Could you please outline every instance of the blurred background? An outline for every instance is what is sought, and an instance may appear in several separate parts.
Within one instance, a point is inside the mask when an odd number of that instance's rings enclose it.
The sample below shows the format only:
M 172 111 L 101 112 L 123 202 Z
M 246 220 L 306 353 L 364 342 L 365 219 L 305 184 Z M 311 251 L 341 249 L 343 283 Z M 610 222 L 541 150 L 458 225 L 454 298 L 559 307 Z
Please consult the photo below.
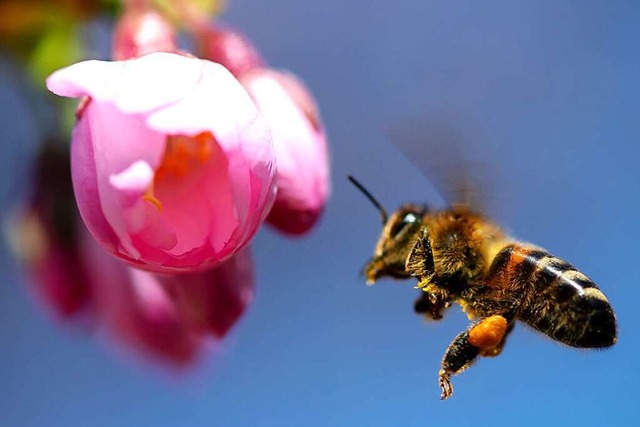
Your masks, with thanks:
M 291 242 L 264 227 L 253 244 L 258 276 L 257 299 L 228 340 L 195 370 L 177 375 L 127 358 L 115 357 L 113 349 L 88 328 L 67 328 L 53 322 L 24 286 L 24 275 L 4 243 L 0 260 L 0 337 L 0 426 L 188 426 L 467 425 L 473 422 L 485 425 L 628 425 L 639 418 L 640 334 L 636 312 L 640 296 L 638 260 L 640 189 L 640 47 L 640 5 L 634 1 L 362 1 L 230 0 L 222 20 L 245 31 L 273 66 L 290 69 L 302 77 L 318 98 L 330 137 L 333 165 L 333 195 L 322 221 L 310 237 Z M 427 323 L 413 313 L 414 283 L 383 281 L 370 289 L 357 274 L 370 255 L 380 230 L 378 213 L 346 180 L 347 173 L 357 176 L 390 210 L 407 201 L 440 203 L 436 191 L 421 170 L 423 158 L 410 163 L 386 135 L 391 127 L 418 128 L 421 121 L 442 123 L 458 132 L 470 159 L 480 159 L 493 184 L 489 190 L 496 219 L 518 238 L 537 244 L 577 266 L 601 286 L 618 314 L 620 333 L 618 345 L 606 351 L 582 351 L 566 348 L 518 324 L 500 358 L 482 360 L 454 380 L 455 395 L 445 403 L 440 401 L 436 375 L 446 346 L 469 322 L 456 306 L 438 323 Z M 20 73 L 7 59 L 0 58 L 1 207 L 4 217 L 29 188 L 25 172 L 37 146 L 39 134 L 21 88 L 14 84 Z

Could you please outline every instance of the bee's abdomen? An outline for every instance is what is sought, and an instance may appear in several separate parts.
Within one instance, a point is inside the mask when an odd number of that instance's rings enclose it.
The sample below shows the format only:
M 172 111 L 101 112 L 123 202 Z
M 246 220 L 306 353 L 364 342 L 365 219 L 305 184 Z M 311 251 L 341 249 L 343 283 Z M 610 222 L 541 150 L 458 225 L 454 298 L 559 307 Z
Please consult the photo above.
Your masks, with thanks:
M 509 245 L 500 251 L 493 262 L 489 274 L 489 285 L 523 297 L 518 314 L 519 319 L 554 339 L 571 346 L 584 348 L 607 347 L 613 345 L 617 338 L 617 331 L 615 315 L 607 299 L 592 280 L 565 261 L 537 248 L 520 245 Z

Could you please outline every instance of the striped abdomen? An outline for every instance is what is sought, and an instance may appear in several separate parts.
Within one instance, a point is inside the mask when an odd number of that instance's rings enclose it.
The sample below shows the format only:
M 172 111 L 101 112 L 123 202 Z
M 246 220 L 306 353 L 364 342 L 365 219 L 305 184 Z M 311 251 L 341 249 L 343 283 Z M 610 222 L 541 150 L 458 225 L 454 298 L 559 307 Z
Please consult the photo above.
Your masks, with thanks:
M 617 338 L 616 319 L 609 302 L 593 281 L 566 262 L 540 249 L 514 244 L 506 247 L 499 252 L 492 264 L 489 275 L 489 286 L 503 289 L 515 297 L 522 298 L 517 318 L 554 339 L 571 346 L 586 348 L 605 347 L 613 345 Z

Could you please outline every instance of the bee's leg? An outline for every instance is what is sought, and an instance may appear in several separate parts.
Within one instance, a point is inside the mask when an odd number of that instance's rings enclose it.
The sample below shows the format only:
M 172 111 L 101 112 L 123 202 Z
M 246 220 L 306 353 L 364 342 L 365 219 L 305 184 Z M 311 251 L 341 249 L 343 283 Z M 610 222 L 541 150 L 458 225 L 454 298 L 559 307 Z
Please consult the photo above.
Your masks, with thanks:
M 442 318 L 442 312 L 451 305 L 451 298 L 445 290 L 439 287 L 434 283 L 435 269 L 433 255 L 427 228 L 423 227 L 421 230 L 420 235 L 409 254 L 405 263 L 405 270 L 412 276 L 416 277 L 418 281 L 416 288 L 423 291 L 414 304 L 414 309 L 417 313 L 425 315 L 428 319 L 437 320 Z
M 443 312 L 451 306 L 451 299 L 441 293 L 429 292 L 421 292 L 420 295 L 414 304 L 414 311 L 419 314 L 423 314 L 428 320 L 440 320 L 443 316 Z
M 450 378 L 453 375 L 460 373 L 470 365 L 479 353 L 479 348 L 470 344 L 468 339 L 469 335 L 469 331 L 465 331 L 458 335 L 452 342 L 447 349 L 443 358 L 439 375 L 439 383 L 441 390 L 441 399 L 444 400 L 450 397 L 453 393 L 453 389 Z
M 480 354 L 484 351 L 498 347 L 503 341 L 510 323 L 507 318 L 501 315 L 494 315 L 485 318 L 477 324 L 471 327 L 457 336 L 448 347 L 443 358 L 439 375 L 439 384 L 442 390 L 441 399 L 448 399 L 453 393 L 453 388 L 451 382 L 450 377 L 464 371 L 475 359 Z
M 419 237 L 406 259 L 405 264 L 405 269 L 410 275 L 418 278 L 419 280 L 418 287 L 425 288 L 431 281 L 435 273 L 435 268 L 433 254 L 428 235 L 428 231 L 426 227 L 423 227 Z

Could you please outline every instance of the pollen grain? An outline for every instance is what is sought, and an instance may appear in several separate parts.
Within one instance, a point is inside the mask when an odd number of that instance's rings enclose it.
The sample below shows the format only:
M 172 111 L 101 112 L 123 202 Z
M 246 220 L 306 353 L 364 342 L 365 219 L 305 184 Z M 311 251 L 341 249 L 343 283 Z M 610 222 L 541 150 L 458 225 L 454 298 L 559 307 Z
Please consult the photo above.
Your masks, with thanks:
M 469 331 L 469 343 L 478 348 L 489 348 L 496 347 L 503 338 L 506 332 L 507 322 L 503 316 L 498 315 L 494 315 L 484 319 Z

